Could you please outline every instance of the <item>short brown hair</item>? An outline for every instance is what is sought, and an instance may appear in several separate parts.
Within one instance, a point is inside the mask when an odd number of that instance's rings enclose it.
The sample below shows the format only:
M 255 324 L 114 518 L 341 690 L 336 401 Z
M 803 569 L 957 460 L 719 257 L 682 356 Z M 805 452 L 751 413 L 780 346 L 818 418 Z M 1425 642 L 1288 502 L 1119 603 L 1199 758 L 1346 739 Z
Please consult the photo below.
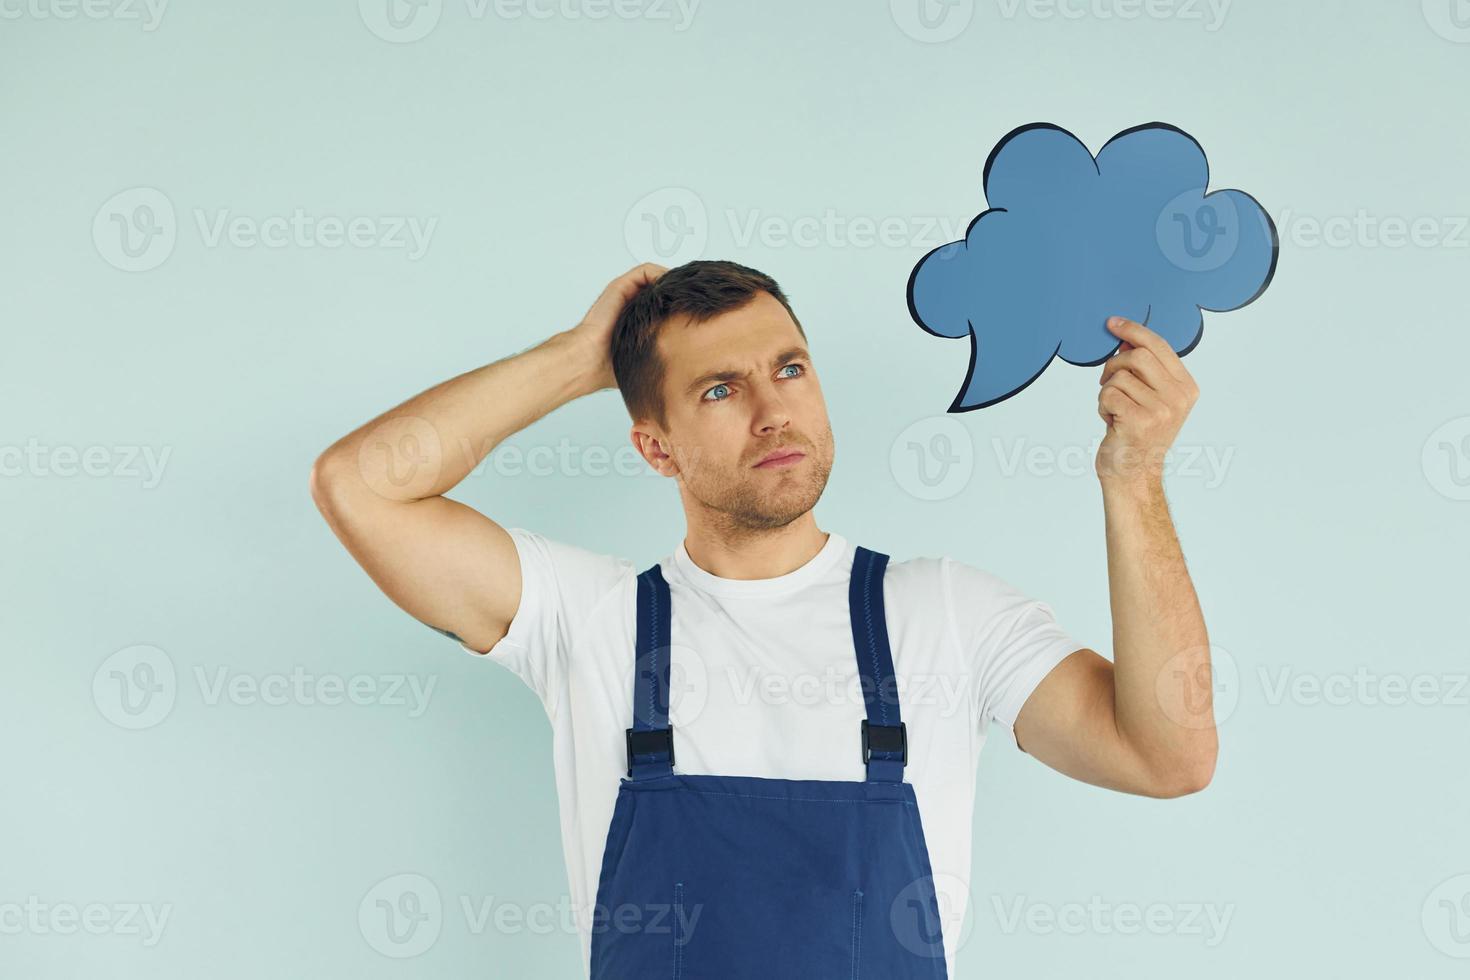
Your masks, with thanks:
M 768 293 L 780 302 L 790 314 L 804 340 L 807 336 L 776 280 L 752 268 L 724 260 L 695 260 L 667 271 L 657 279 L 645 285 L 624 305 L 613 327 L 611 357 L 614 376 L 632 418 L 653 417 L 661 427 L 667 423 L 662 389 L 666 368 L 658 354 L 656 344 L 660 325 L 677 316 L 686 315 L 699 324 L 721 313 L 746 305 L 760 290 Z

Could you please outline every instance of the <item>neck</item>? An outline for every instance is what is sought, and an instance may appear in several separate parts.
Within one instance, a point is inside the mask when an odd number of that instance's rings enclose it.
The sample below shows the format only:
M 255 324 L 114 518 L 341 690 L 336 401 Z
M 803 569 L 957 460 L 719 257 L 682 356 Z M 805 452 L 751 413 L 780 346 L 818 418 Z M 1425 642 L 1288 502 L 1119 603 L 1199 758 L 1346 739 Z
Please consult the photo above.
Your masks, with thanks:
M 722 578 L 745 580 L 772 578 L 789 573 L 804 565 L 819 553 L 829 539 L 829 534 L 817 528 L 813 513 L 809 511 L 785 527 L 767 529 L 699 527 L 691 526 L 684 540 L 684 547 L 690 558 L 699 568 Z

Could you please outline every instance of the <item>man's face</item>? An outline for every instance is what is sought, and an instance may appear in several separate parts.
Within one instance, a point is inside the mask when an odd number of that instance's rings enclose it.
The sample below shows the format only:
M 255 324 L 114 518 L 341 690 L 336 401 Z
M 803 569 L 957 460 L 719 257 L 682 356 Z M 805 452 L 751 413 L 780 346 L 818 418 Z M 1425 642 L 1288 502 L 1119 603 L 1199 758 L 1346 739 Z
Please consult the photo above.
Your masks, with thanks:
M 728 516 L 735 526 L 751 529 L 783 527 L 812 509 L 824 489 L 833 463 L 834 442 L 823 396 L 804 340 L 784 305 L 763 290 L 741 307 L 695 325 L 682 318 L 663 324 L 657 342 L 665 368 L 666 430 L 647 429 L 659 443 L 649 451 L 667 453 L 669 458 L 654 457 L 661 472 L 679 478 L 681 491 L 709 509 Z M 770 453 L 790 451 L 804 455 L 777 465 L 759 465 Z

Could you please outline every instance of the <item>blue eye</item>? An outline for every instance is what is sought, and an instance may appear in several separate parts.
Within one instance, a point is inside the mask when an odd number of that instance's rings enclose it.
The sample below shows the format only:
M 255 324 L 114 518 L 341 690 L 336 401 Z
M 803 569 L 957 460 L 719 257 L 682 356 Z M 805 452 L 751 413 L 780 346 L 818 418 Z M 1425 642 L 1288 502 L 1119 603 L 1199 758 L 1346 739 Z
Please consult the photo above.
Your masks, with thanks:
M 712 401 L 716 401 L 727 400 L 728 396 L 711 398 L 711 393 L 717 392 L 721 389 L 725 389 L 728 394 L 729 388 L 727 384 L 722 383 L 709 389 L 704 393 L 703 400 Z M 803 366 L 796 363 L 793 363 L 782 366 L 781 370 L 785 370 L 788 368 L 794 368 L 804 372 Z M 801 377 L 800 373 L 793 375 L 786 375 L 787 378 L 796 377 Z

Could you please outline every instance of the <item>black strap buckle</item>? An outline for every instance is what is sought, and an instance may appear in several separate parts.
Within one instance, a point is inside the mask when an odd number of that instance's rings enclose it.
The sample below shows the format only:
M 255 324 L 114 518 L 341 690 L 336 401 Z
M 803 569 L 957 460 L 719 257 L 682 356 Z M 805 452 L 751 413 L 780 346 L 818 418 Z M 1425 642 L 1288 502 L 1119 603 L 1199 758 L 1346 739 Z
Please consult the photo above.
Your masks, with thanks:
M 667 750 L 670 766 L 674 761 L 674 752 L 672 736 L 672 726 L 660 729 L 642 730 L 626 729 L 626 736 L 628 775 L 632 776 L 635 755 L 646 755 L 663 750 Z
M 864 765 L 868 764 L 873 749 L 889 753 L 896 752 L 901 753 L 901 764 L 907 765 L 907 749 L 906 726 L 902 721 L 897 726 L 887 725 L 871 725 L 865 718 L 862 722 L 862 760 Z

